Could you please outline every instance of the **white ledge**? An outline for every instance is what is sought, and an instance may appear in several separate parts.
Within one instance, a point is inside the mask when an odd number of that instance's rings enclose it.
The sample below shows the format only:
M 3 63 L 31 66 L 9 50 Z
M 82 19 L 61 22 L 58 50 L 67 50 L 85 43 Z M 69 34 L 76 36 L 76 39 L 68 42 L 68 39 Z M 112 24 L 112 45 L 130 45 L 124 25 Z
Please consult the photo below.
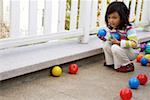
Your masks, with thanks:
M 35 45 L 28 46 L 15 48 L 0 50 L 0 80 L 4 80 L 7 79 L 21 75 L 36 71 L 43 69 L 48 68 L 52 66 L 61 64 L 72 61 L 84 58 L 98 54 L 102 53 L 102 43 L 104 43 L 97 38 L 93 37 L 89 42 L 88 44 L 81 44 L 76 40 L 71 41 L 69 42 L 63 41 L 60 43 L 56 43 L 50 44 L 52 43 L 46 43 Z M 148 32 L 138 31 L 137 33 L 139 40 L 139 42 L 144 42 L 150 40 L 150 32 Z
M 139 39 L 139 43 L 142 42 L 150 41 L 150 32 L 141 31 L 137 31 L 138 39 Z
M 52 66 L 61 64 L 72 61 L 80 59 L 94 55 L 99 54 L 102 52 L 101 45 L 101 41 L 97 38 L 92 38 L 88 44 L 81 44 L 77 41 L 66 42 L 54 44 L 48 43 L 41 44 L 30 46 L 9 49 L 3 50 L 0 51 L 0 80 L 3 80 L 17 76 L 32 72 L 47 68 L 51 67 Z

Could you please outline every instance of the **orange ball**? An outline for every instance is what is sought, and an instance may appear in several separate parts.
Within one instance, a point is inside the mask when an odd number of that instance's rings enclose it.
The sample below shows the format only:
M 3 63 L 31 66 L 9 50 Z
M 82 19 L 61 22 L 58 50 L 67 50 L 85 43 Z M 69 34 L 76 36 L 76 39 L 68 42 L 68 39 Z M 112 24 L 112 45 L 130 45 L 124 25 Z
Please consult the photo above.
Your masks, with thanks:
M 141 53 L 137 56 L 136 61 L 139 62 L 140 62 L 141 58 L 145 55 Z

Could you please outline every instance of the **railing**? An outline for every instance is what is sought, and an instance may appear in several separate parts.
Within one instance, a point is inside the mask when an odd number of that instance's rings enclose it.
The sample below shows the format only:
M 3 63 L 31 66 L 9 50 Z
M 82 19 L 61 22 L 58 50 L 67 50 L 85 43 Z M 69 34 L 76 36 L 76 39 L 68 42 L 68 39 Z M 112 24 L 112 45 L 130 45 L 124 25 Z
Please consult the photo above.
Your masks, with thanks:
M 0 3 L 6 3 L 6 1 L 11 4 L 8 7 L 10 14 L 10 20 L 5 20 L 5 18 L 4 17 L 3 21 L 10 22 L 9 27 L 10 27 L 9 38 L 3 39 L 0 40 L 0 49 L 23 45 L 36 43 L 40 42 L 44 42 L 48 41 L 52 39 L 59 39 L 62 35 L 63 34 L 63 37 L 67 37 L 71 36 L 80 37 L 82 43 L 87 43 L 90 37 L 89 34 L 96 31 L 97 27 L 102 26 L 106 25 L 105 24 L 104 18 L 107 6 L 110 2 L 115 1 L 123 1 L 130 9 L 130 21 L 134 21 L 136 23 L 141 22 L 145 22 L 150 19 L 149 18 L 150 15 L 148 11 L 148 5 L 150 1 L 146 0 L 70 0 L 42 0 L 44 1 L 38 0 L 2 0 L 4 1 Z M 68 13 L 70 17 L 69 24 L 69 30 L 65 30 L 66 20 L 66 1 L 70 1 L 71 3 L 71 9 L 67 11 L 67 15 Z M 28 9 L 21 9 L 21 2 L 27 3 L 26 4 L 27 7 L 28 5 Z M 25 20 L 26 25 L 22 27 L 26 27 L 27 28 L 23 31 L 22 31 L 21 25 L 23 20 Z M 41 2 L 43 8 L 38 9 Z M 24 14 L 24 16 L 22 15 L 20 14 Z

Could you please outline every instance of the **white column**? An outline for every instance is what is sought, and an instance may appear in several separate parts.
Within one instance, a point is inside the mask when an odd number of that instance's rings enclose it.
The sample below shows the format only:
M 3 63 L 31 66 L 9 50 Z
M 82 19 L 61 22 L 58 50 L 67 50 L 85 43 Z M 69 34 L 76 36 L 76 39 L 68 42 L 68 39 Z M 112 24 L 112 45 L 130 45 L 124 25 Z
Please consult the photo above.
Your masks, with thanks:
M 51 26 L 52 20 L 51 21 L 52 16 L 51 18 L 52 14 L 52 1 L 50 0 L 45 0 L 45 4 L 44 17 L 44 34 L 47 34 L 51 32 L 51 27 L 52 25 Z
M 101 7 L 100 18 L 100 23 L 99 21 L 100 25 L 100 26 L 104 26 L 105 24 L 105 15 L 107 7 L 107 3 L 106 0 L 102 0 L 101 2 L 101 6 L 100 9 Z
M 143 26 L 147 28 L 150 24 L 150 10 L 148 8 L 149 4 L 150 6 L 150 1 L 148 0 L 144 0 L 143 5 L 142 11 L 141 20 L 140 22 L 136 22 L 134 23 L 135 27 L 139 26 Z
M 61 32 L 65 30 L 65 21 L 66 7 L 66 0 L 59 0 L 59 4 L 58 17 L 58 32 Z
M 150 8 L 147 8 L 148 13 L 148 20 L 150 23 L 150 10 L 148 10 Z M 148 0 L 147 4 L 148 2 L 148 6 L 150 6 L 150 1 Z
M 10 37 L 17 37 L 21 36 L 20 31 L 20 0 L 10 0 Z
M 71 2 L 71 6 L 70 19 L 70 30 L 75 30 L 77 25 L 77 18 L 78 4 L 78 0 L 72 0 Z
M 91 14 L 90 27 L 92 30 L 96 28 L 97 16 L 98 2 L 98 0 L 92 0 L 92 7 Z
M 3 0 L 0 0 L 0 24 L 3 20 Z
M 29 33 L 27 34 L 32 35 L 38 34 L 37 33 L 37 0 L 30 0 L 29 3 L 29 20 L 28 31 Z
M 132 0 L 131 2 L 130 15 L 129 14 L 130 21 L 133 21 L 135 18 L 135 10 L 136 0 Z
M 136 20 L 134 21 L 139 22 L 141 12 L 142 0 L 138 0 L 137 4 L 136 15 Z
M 148 9 L 149 4 L 148 6 L 149 1 L 148 0 L 144 0 L 143 4 L 142 15 L 142 19 L 141 17 L 142 21 L 143 22 L 147 22 L 148 16 L 149 18 L 148 13 L 149 12 Z
M 52 23 L 51 26 L 52 24 L 51 29 L 52 34 L 53 33 L 57 32 L 58 26 L 58 10 L 59 6 L 58 3 L 59 5 L 59 0 L 51 0 L 52 2 L 52 17 L 51 15 L 52 19 Z
M 91 8 L 92 0 L 80 0 L 80 14 L 79 25 L 79 29 L 83 29 L 83 33 L 84 35 L 81 39 L 81 43 L 88 43 L 89 38 L 90 24 L 91 12 Z
M 150 2 L 149 0 L 144 0 L 144 3 L 145 7 L 143 8 L 143 12 L 142 21 L 144 28 L 145 31 L 150 31 L 150 12 L 149 8 Z
M 113 2 L 117 0 L 115 0 L 110 0 L 110 2 Z
M 124 0 L 123 2 L 125 3 L 128 8 L 129 8 L 129 4 L 130 0 Z

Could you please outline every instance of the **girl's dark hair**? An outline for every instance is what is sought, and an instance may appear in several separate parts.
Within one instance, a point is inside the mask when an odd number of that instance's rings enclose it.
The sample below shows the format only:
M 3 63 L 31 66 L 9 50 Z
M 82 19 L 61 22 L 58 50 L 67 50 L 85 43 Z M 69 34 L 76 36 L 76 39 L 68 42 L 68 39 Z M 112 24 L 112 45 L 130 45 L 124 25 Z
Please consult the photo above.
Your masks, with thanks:
M 108 27 L 108 28 L 112 29 L 112 27 L 108 25 L 108 17 L 111 13 L 116 12 L 119 14 L 121 22 L 120 23 L 117 28 L 118 29 L 120 29 L 121 30 L 126 28 L 126 26 L 130 26 L 131 24 L 129 22 L 129 12 L 130 14 L 129 10 L 126 5 L 122 2 L 119 2 L 115 1 L 117 2 L 112 2 L 107 8 L 107 10 L 105 16 L 105 20 L 106 24 Z

